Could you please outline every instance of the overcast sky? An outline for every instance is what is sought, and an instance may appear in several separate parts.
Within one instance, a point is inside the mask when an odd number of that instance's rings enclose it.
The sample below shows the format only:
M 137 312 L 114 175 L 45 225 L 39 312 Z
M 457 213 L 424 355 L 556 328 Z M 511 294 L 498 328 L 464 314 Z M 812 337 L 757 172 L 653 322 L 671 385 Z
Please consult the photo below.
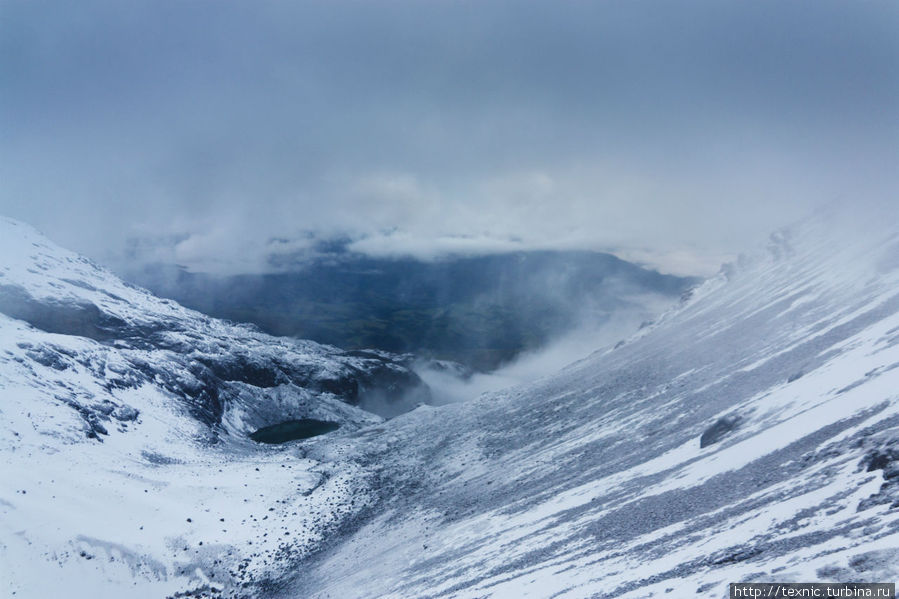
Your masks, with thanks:
M 294 2 L 168 1 L 0 1 L 0 213 L 32 223 L 60 243 L 112 264 L 125 258 L 178 262 L 196 270 L 255 271 L 266 268 L 272 254 L 298 252 L 318 238 L 349 236 L 353 249 L 377 254 L 408 253 L 423 256 L 541 247 L 611 249 L 675 272 L 707 273 L 728 255 L 763 241 L 768 232 L 825 203 L 899 199 L 899 3 L 891 1 L 670 2 L 633 0 L 516 2 L 427 0 Z

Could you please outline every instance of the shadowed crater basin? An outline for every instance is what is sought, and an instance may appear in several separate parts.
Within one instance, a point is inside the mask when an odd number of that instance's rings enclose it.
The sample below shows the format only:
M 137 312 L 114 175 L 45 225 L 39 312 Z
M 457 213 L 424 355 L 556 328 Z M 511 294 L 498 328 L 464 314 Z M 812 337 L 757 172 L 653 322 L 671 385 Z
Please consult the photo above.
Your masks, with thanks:
M 338 423 L 313 419 L 288 420 L 281 423 L 261 428 L 249 435 L 251 439 L 259 443 L 278 444 L 296 440 L 306 439 L 337 430 L 340 427 Z

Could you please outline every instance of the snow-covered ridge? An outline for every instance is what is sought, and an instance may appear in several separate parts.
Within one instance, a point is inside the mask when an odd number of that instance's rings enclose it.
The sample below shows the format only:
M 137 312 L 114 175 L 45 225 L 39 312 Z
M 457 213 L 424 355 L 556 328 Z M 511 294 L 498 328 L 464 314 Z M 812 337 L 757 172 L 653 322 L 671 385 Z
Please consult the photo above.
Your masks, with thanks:
M 58 371 L 81 366 L 105 378 L 108 387 L 134 387 L 150 382 L 181 398 L 193 415 L 212 428 L 212 434 L 224 431 L 240 437 L 258 428 L 291 418 L 332 416 L 348 422 L 370 422 L 371 415 L 349 409 L 343 403 L 358 404 L 366 391 L 381 391 L 399 403 L 407 393 L 423 401 L 428 392 L 416 375 L 407 369 L 400 358 L 381 352 L 348 352 L 309 341 L 270 337 L 249 326 L 215 320 L 128 284 L 86 258 L 59 247 L 25 224 L 0 218 L 0 312 L 26 322 L 44 332 L 85 339 L 75 356 L 51 344 L 21 348 L 31 360 Z M 119 367 L 106 370 L 103 365 L 110 360 Z M 247 390 L 270 389 L 264 395 Z
M 102 312 L 130 324 L 165 319 L 186 323 L 121 342 L 40 331 L 17 319 L 0 317 L 0 477 L 13 483 L 0 488 L 0 575 L 4 591 L 22 596 L 162 596 L 323 598 L 492 597 L 726 597 L 729 581 L 897 581 L 899 559 L 899 232 L 892 217 L 865 223 L 830 214 L 773 235 L 767 248 L 728 266 L 676 308 L 612 350 L 602 351 L 534 384 L 442 408 L 422 407 L 390 421 L 366 426 L 363 413 L 318 389 L 299 404 L 337 410 L 353 427 L 288 447 L 262 448 L 238 439 L 255 406 L 297 402 L 303 386 L 289 381 L 269 388 L 222 375 L 229 405 L 244 406 L 211 426 L 192 412 L 184 396 L 165 379 L 118 382 L 140 357 L 180 373 L 177 356 L 227 356 L 230 352 L 281 360 L 291 344 L 171 307 L 174 315 L 150 318 L 102 306 Z M 88 437 L 91 419 L 69 401 L 74 397 L 107 430 L 102 443 Z M 26 281 L 28 296 L 54 301 L 53 288 L 42 295 Z M 218 426 L 220 443 L 202 441 Z M 54 283 L 71 278 L 62 263 Z
M 403 450 L 376 458 L 401 489 L 384 501 L 382 511 L 329 552 L 315 556 L 280 597 L 552 597 L 727 597 L 729 581 L 897 581 L 899 558 L 899 239 L 894 218 L 864 219 L 826 214 L 773 235 L 766 248 L 729 265 L 676 309 L 613 350 L 598 353 L 531 387 L 512 390 L 464 405 L 416 411 L 389 426 Z
M 313 418 L 340 423 L 337 437 L 383 420 L 357 406 L 371 392 L 391 402 L 426 400 L 429 391 L 400 357 L 381 352 L 348 352 L 307 341 L 271 337 L 246 326 L 215 320 L 127 284 L 89 260 L 59 247 L 25 224 L 0 218 L 0 478 L 5 481 L 0 493 L 0 594 L 20 596 L 119 596 L 137 580 L 153 597 L 197 587 L 225 588 L 259 567 L 264 570 L 317 544 L 337 521 L 365 506 L 365 486 L 346 487 L 343 473 L 332 473 L 326 465 L 248 441 L 247 434 L 259 428 L 292 419 Z M 283 524 L 299 503 L 315 510 L 302 533 L 284 535 Z M 203 573 L 189 564 L 209 556 L 219 574 Z M 328 513 L 318 510 L 319 502 L 328 503 Z

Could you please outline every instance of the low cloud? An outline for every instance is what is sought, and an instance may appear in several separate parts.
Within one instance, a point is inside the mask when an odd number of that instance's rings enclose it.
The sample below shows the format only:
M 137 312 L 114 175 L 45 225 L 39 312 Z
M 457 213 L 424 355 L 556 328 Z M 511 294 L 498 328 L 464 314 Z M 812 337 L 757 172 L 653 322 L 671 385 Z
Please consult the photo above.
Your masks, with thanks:
M 597 352 L 608 351 L 617 343 L 630 337 L 653 318 L 676 303 L 669 298 L 644 296 L 639 298 L 630 298 L 638 305 L 615 310 L 612 318 L 597 319 L 595 314 L 585 311 L 579 324 L 544 347 L 523 354 L 509 364 L 491 373 L 476 373 L 467 378 L 462 378 L 452 370 L 435 368 L 423 362 L 416 371 L 431 389 L 433 403 L 438 405 L 470 400 L 486 393 L 523 385 L 556 373 L 564 367 Z
M 281 263 L 277 257 L 306 250 L 308 239 L 347 238 L 358 251 L 422 256 L 545 248 L 611 249 L 673 272 L 706 273 L 715 263 L 823 203 L 895 197 L 899 187 L 894 161 L 899 135 L 899 55 L 895 3 L 817 2 L 814 10 L 780 3 L 517 3 L 495 0 L 470 5 L 453 2 L 196 2 L 88 0 L 69 7 L 47 2 L 6 2 L 0 22 L 0 180 L 0 212 L 30 222 L 58 241 L 110 264 L 166 259 L 195 270 L 260 272 Z

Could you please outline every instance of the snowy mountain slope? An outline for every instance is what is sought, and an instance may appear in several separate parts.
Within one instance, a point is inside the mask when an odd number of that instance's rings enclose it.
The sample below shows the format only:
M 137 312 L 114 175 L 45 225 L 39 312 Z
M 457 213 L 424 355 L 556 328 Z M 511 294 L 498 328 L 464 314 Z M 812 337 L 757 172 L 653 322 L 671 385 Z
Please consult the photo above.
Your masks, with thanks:
M 0 316 L 0 475 L 8 483 L 0 489 L 0 574 L 4 591 L 15 596 L 165 597 L 652 597 L 726 596 L 728 582 L 743 580 L 897 580 L 899 555 L 899 244 L 894 215 L 857 230 L 833 214 L 773 236 L 767 252 L 729 266 L 677 308 L 620 345 L 595 354 L 537 383 L 438 409 L 425 406 L 383 423 L 315 387 L 258 377 L 257 358 L 290 379 L 288 364 L 317 364 L 315 372 L 340 371 L 352 358 L 332 348 L 289 342 L 200 316 L 112 281 L 86 282 L 147 309 L 132 311 L 94 295 L 89 300 L 133 336 L 111 340 L 102 336 L 109 324 L 92 317 L 64 321 L 89 336 L 68 335 L 59 323 L 40 331 L 20 320 Z M 245 441 L 245 432 L 281 407 L 323 410 L 347 425 L 326 436 L 273 448 Z M 4 281 L 51 305 L 56 298 L 105 293 L 64 283 L 78 258 L 74 263 L 4 270 Z M 178 383 L 209 355 L 240 368 L 207 367 L 226 395 L 220 423 Z M 36 238 L 44 246 L 31 264 L 45 265 L 63 252 Z M 171 309 L 175 325 L 153 328 Z M 3 235 L 3 257 L 9 256 L 11 236 Z M 138 363 L 152 362 L 153 377 Z
M 159 597 L 199 587 L 234 589 L 241 580 L 276 569 L 319 542 L 342 514 L 354 514 L 366 503 L 367 489 L 345 485 L 351 463 L 336 470 L 292 450 L 258 445 L 246 438 L 251 431 L 286 420 L 310 417 L 339 423 L 338 437 L 382 419 L 355 406 L 369 394 L 402 400 L 426 398 L 428 392 L 416 375 L 386 352 L 347 352 L 309 342 L 270 337 L 250 328 L 212 319 L 127 285 L 84 258 L 57 247 L 28 226 L 0 218 L 0 480 L 0 586 L 3 596 L 65 596 L 118 597 L 138 586 L 138 596 Z M 302 523 L 302 530 L 287 529 L 286 521 Z
M 773 236 L 765 254 L 727 267 L 683 305 L 623 345 L 596 354 L 535 385 L 444 408 L 422 408 L 384 425 L 400 450 L 383 450 L 361 433 L 354 450 L 381 466 L 380 499 L 367 521 L 281 581 L 276 597 L 660 597 L 727 596 L 727 583 L 738 581 L 896 581 L 899 576 L 899 235 L 889 228 L 895 217 L 856 229 L 832 214 Z
M 266 389 L 290 388 L 296 397 L 342 399 L 335 409 L 346 411 L 342 404 L 364 401 L 366 391 L 394 391 L 398 398 L 405 392 L 419 392 L 418 399 L 426 399 L 427 393 L 418 377 L 388 353 L 374 351 L 348 352 L 308 341 L 271 337 L 248 327 L 213 319 L 125 283 L 86 259 L 52 244 L 28 226 L 4 219 L 0 221 L 0 312 L 22 320 L 45 332 L 92 339 L 103 352 L 112 347 L 124 358 L 128 376 L 104 374 L 102 363 L 94 371 L 108 378 L 110 386 L 131 386 L 154 378 L 169 391 L 179 396 L 194 415 L 212 427 L 223 427 L 227 432 L 241 434 L 283 418 L 285 406 L 279 405 L 271 416 L 259 411 L 265 408 L 245 399 L 244 386 Z M 32 359 L 61 371 L 73 360 L 50 346 L 31 350 Z M 160 357 L 169 368 L 159 370 L 153 362 Z M 181 371 L 169 377 L 174 362 Z

